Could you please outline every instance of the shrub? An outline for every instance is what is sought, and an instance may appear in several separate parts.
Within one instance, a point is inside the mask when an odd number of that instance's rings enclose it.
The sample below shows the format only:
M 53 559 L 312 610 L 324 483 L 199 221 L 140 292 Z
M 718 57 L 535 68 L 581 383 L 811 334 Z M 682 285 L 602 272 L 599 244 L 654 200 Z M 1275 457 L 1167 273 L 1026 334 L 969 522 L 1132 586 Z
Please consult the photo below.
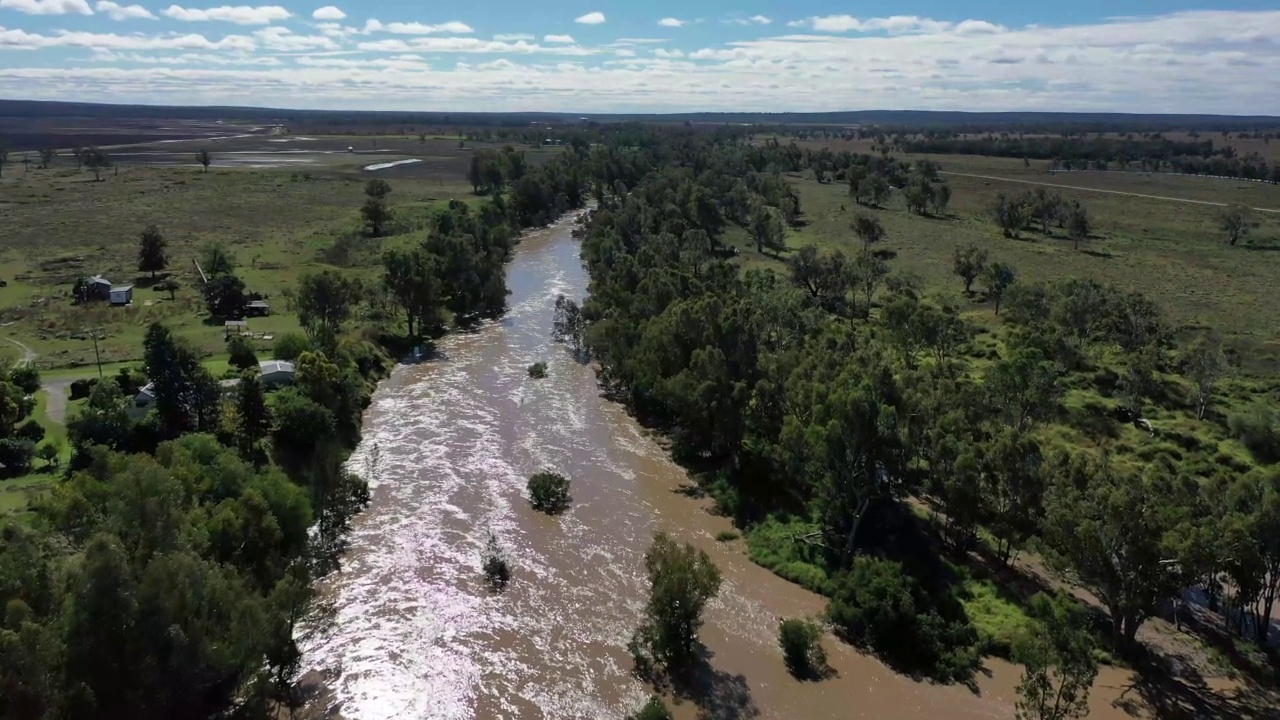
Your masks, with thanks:
M 977 665 L 977 634 L 953 597 L 930 597 L 899 563 L 875 558 L 861 557 L 856 559 L 850 571 L 832 581 L 828 614 L 837 634 L 850 643 L 869 650 L 899 671 L 946 681 L 969 679 Z M 953 617 L 943 617 L 940 610 Z
M 487 542 L 483 560 L 483 571 L 487 582 L 492 592 L 500 592 L 508 585 L 511 578 L 511 571 L 509 563 L 498 542 L 496 536 L 490 533 Z
M 10 381 L 15 385 L 26 395 L 33 395 L 41 388 L 41 381 L 39 372 L 35 367 L 28 365 L 14 369 L 10 374 Z
M 527 371 L 530 378 L 537 379 L 544 379 L 547 375 L 547 363 L 543 362 L 537 362 L 528 367 Z
M 241 370 L 245 370 L 258 366 L 258 360 L 255 351 L 247 339 L 238 335 L 231 338 L 228 344 L 228 350 L 230 354 L 230 365 Z
M 144 385 L 148 384 L 148 379 L 143 371 L 130 368 L 121 368 L 118 373 L 115 379 L 120 388 L 122 393 L 127 397 L 135 396 Z
M 291 361 L 295 360 L 305 352 L 311 351 L 312 347 L 308 338 L 301 333 L 292 332 L 282 334 L 275 342 L 273 348 L 273 356 L 275 360 Z
M 638 711 L 628 716 L 628 720 L 671 720 L 672 716 L 670 712 L 660 698 L 656 697 L 651 697 L 645 705 Z
M 782 620 L 779 630 L 779 643 L 789 670 L 795 676 L 802 679 L 820 677 L 825 673 L 827 664 L 825 652 L 821 645 L 822 630 L 818 624 L 810 620 L 792 618 Z
M 12 476 L 25 474 L 31 470 L 35 453 L 35 444 L 29 440 L 14 437 L 0 439 L 0 465 L 4 465 L 3 473 Z
M 718 533 L 715 539 L 719 542 L 730 542 L 738 539 L 742 536 L 737 531 L 731 530 L 726 530 Z
M 569 494 L 570 482 L 567 478 L 553 472 L 544 472 L 533 475 L 528 482 L 528 488 L 530 495 L 530 501 L 534 509 L 553 515 L 562 512 L 568 508 L 572 500 Z
M 705 551 L 700 550 L 687 543 L 680 545 L 664 533 L 658 533 L 644 560 L 651 585 L 644 621 L 634 634 L 628 646 L 640 674 L 647 675 L 657 668 L 673 675 L 689 670 L 697 658 L 698 631 L 702 624 L 701 613 L 707 602 L 717 594 L 722 580 L 721 574 Z
M 46 433 L 45 428 L 35 420 L 31 419 L 14 429 L 14 435 L 19 438 L 37 444 L 44 440 Z
M 50 467 L 57 465 L 61 454 L 61 447 L 56 443 L 51 441 L 40 445 L 36 451 L 37 456 L 46 463 Z
M 1269 464 L 1280 461 L 1280 424 L 1274 411 L 1260 404 L 1256 404 L 1244 412 L 1230 414 L 1228 421 L 1231 431 L 1249 450 L 1258 461 Z
M 94 387 L 98 381 L 97 377 L 90 379 L 82 379 L 73 381 L 70 385 L 70 398 L 72 401 L 86 399 L 90 396 Z

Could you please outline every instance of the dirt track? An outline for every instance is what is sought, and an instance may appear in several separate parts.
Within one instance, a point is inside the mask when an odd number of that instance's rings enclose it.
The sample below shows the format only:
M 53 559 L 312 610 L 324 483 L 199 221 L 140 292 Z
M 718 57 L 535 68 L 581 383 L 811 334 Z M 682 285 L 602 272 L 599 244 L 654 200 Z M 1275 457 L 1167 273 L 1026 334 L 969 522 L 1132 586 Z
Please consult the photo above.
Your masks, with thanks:
M 1049 187 L 1126 196 L 1220 207 L 1227 207 L 1226 203 L 1145 194 L 1103 189 L 1017 179 L 975 174 L 940 171 L 940 174 L 956 176 Z M 1259 212 L 1276 213 L 1280 214 L 1280 209 L 1253 208 Z

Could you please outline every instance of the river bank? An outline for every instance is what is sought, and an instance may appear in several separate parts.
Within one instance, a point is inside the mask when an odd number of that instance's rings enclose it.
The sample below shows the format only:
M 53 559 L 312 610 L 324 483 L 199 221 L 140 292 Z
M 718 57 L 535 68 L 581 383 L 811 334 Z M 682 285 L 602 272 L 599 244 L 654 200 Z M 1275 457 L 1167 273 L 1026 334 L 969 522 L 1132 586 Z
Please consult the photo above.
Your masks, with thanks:
M 1011 718 L 1018 668 L 990 659 L 975 688 L 917 683 L 830 637 L 825 642 L 836 677 L 820 683 L 798 682 L 788 674 L 775 641 L 778 619 L 822 612 L 824 599 L 774 575 L 747 559 L 741 541 L 717 542 L 714 536 L 731 528 L 729 520 L 711 515 L 708 503 L 681 492 L 691 480 L 621 407 L 602 398 L 593 372 L 550 341 L 552 309 L 557 296 L 582 297 L 587 283 L 569 221 L 527 234 L 509 264 L 510 311 L 500 322 L 440 340 L 434 361 L 400 366 L 379 387 L 365 416 L 363 442 L 351 459 L 354 468 L 368 469 L 372 504 L 355 520 L 343 569 L 318 585 L 323 603 L 333 608 L 328 629 L 311 626 L 301 639 L 306 670 L 330 682 L 316 709 L 356 720 L 391 718 L 621 718 L 640 705 L 649 690 L 632 677 L 626 642 L 639 620 L 646 592 L 642 558 L 654 531 L 663 530 L 705 549 L 724 573 L 725 585 L 706 613 L 707 668 L 696 696 L 674 706 L 679 718 Z M 574 506 L 558 519 L 530 510 L 523 489 L 530 473 L 552 469 L 572 479 Z M 489 595 L 480 572 L 481 551 L 489 530 L 499 538 L 514 563 L 514 581 L 504 594 Z M 1094 692 L 1094 717 L 1131 717 L 1111 705 L 1129 683 L 1127 673 L 1105 669 Z M 525 368 L 542 360 L 550 365 L 546 380 L 530 380 Z

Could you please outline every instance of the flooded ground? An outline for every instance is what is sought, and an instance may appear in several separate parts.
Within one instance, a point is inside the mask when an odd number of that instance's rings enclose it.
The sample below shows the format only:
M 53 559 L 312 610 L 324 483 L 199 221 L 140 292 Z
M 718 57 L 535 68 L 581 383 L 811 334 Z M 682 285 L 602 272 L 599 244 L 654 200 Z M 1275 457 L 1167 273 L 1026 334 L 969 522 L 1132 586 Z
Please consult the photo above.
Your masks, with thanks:
M 352 462 L 371 476 L 372 504 L 357 520 L 343 570 L 324 582 L 319 591 L 335 610 L 332 627 L 309 635 L 304 644 L 306 668 L 329 676 L 334 711 L 351 720 L 510 718 L 621 718 L 642 703 L 648 691 L 632 677 L 626 642 L 639 620 L 647 588 L 641 560 L 655 530 L 666 530 L 707 550 L 724 573 L 723 590 L 707 611 L 703 633 L 710 665 L 705 693 L 676 707 L 677 717 L 806 719 L 829 718 L 1011 718 L 1017 670 L 997 660 L 979 680 L 981 691 L 913 682 L 828 637 L 826 643 L 837 678 L 806 684 L 789 677 L 776 644 L 778 617 L 816 614 L 823 600 L 748 562 L 738 543 L 716 543 L 712 537 L 729 523 L 707 514 L 705 505 L 676 492 L 688 479 L 619 407 L 600 398 L 593 373 L 550 342 L 552 308 L 557 294 L 582 297 L 587 281 L 568 222 L 526 237 L 509 267 L 510 312 L 500 323 L 442 340 L 438 361 L 400 367 L 379 389 L 365 419 L 365 440 Z M 547 468 L 572 478 L 574 503 L 569 513 L 554 519 L 531 510 L 526 499 L 526 478 Z M 498 536 L 515 564 L 514 579 L 505 594 L 491 596 L 481 581 L 481 551 L 490 530 Z M 1103 671 L 1094 716 L 1129 717 L 1109 705 L 1123 689 L 1123 674 Z M 550 363 L 548 378 L 532 381 L 525 369 L 537 360 Z

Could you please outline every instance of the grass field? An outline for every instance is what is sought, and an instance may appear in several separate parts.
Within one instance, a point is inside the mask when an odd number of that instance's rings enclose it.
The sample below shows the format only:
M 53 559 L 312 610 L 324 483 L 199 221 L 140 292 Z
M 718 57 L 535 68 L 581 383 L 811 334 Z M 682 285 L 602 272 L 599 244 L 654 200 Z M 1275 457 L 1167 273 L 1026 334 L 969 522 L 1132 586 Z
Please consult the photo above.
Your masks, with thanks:
M 986 212 L 998 193 L 1022 193 L 1036 186 L 1010 181 L 1046 182 L 1210 202 L 1240 202 L 1260 207 L 1280 208 L 1280 186 L 1187 177 L 1081 173 L 1065 176 L 1023 167 L 1021 161 L 959 156 L 936 156 L 944 172 L 965 174 L 945 176 L 954 191 L 947 217 L 922 217 L 908 213 L 900 196 L 895 193 L 883 210 L 855 206 L 842 183 L 819 184 L 808 175 L 790 178 L 799 189 L 806 225 L 792 231 L 787 243 L 792 249 L 810 244 L 853 251 L 860 247 L 848 225 L 857 211 L 878 216 L 888 233 L 879 249 L 893 254 L 892 269 L 917 276 L 926 288 L 961 299 L 962 283 L 951 273 L 954 248 L 972 243 L 987 249 L 991 258 L 1014 265 L 1022 281 L 1047 281 L 1068 277 L 1085 277 L 1140 291 L 1157 300 L 1177 328 L 1219 330 L 1240 353 L 1245 369 L 1268 374 L 1280 370 L 1280 296 L 1274 292 L 1275 278 L 1280 277 L 1280 214 L 1256 213 L 1259 224 L 1239 246 L 1231 247 L 1218 226 L 1219 207 L 1080 190 L 1047 188 L 1086 205 L 1094 221 L 1094 235 L 1077 252 L 1056 227 L 1049 236 L 1027 231 L 1020 239 L 1005 239 Z M 777 265 L 777 258 L 761 256 L 745 245 L 740 248 L 747 264 Z M 968 177 L 981 174 L 1006 180 Z
M 358 212 L 367 176 L 344 166 L 322 170 L 218 170 L 208 173 L 185 167 L 136 166 L 94 183 L 90 174 L 67 169 L 16 174 L 0 183 L 0 225 L 7 241 L 0 248 L 0 274 L 10 285 L 0 289 L 0 337 L 12 337 L 36 350 L 41 368 L 84 366 L 96 362 L 89 329 L 103 330 L 99 346 L 104 363 L 140 358 L 142 334 L 152 321 L 163 320 L 207 354 L 223 352 L 223 328 L 207 321 L 192 260 L 206 244 L 219 242 L 231 250 L 249 290 L 266 294 L 273 305 L 273 316 L 249 320 L 262 348 L 271 344 L 260 337 L 298 329 L 288 302 L 288 292 L 301 274 L 327 266 L 329 261 L 348 262 L 352 252 L 334 253 L 335 244 L 343 243 L 364 261 L 376 259 L 381 241 L 361 238 Z M 463 196 L 470 190 L 458 177 L 392 178 L 392 207 L 399 211 L 401 229 L 420 228 L 430 210 L 449 198 Z M 169 270 L 182 286 L 174 299 L 151 288 L 152 279 L 136 270 L 138 233 L 154 222 L 168 240 Z M 72 306 L 69 291 L 77 276 L 101 274 L 115 283 L 137 283 L 132 307 Z M 370 279 L 377 269 L 370 265 L 347 269 Z M 17 349 L 5 342 L 0 348 L 6 357 L 16 356 Z

